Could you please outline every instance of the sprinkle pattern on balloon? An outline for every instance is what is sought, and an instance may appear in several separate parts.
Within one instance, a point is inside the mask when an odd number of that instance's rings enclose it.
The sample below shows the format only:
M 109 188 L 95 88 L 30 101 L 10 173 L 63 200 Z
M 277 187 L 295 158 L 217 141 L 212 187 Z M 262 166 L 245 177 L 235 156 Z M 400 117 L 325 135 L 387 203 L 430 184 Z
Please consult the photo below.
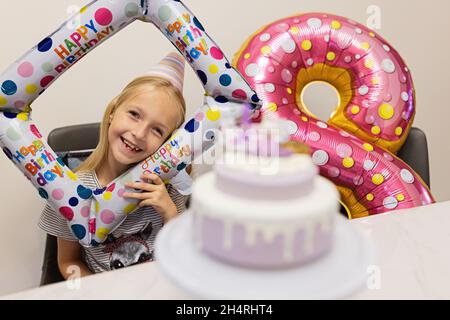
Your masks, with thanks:
M 4 153 L 35 187 L 40 197 L 44 199 L 67 220 L 72 231 L 83 246 L 94 246 L 99 244 L 137 208 L 137 201 L 123 198 L 124 191 L 134 192 L 125 188 L 125 182 L 138 181 L 144 172 L 156 173 L 167 182 L 190 164 L 194 158 L 213 145 L 215 130 L 219 128 L 221 118 L 228 108 L 238 106 L 259 109 L 259 98 L 246 81 L 231 65 L 216 43 L 209 37 L 201 23 L 181 1 L 163 0 L 142 1 L 138 0 L 97 0 L 82 8 L 79 13 L 80 26 L 75 29 L 66 27 L 70 19 L 51 35 L 40 40 L 36 46 L 10 66 L 0 77 L 0 144 Z M 136 20 L 154 23 L 184 57 L 198 75 L 206 91 L 205 103 L 197 112 L 194 118 L 187 120 L 157 152 L 103 189 L 91 190 L 83 185 L 75 173 L 71 171 L 47 144 L 30 118 L 31 110 L 30 105 L 64 73 L 90 52 L 119 31 Z
M 263 103 L 263 116 L 285 119 L 292 139 L 305 143 L 311 147 L 313 162 L 320 167 L 321 174 L 335 183 L 341 192 L 342 200 L 351 218 L 355 218 L 433 203 L 434 199 L 427 187 L 417 174 L 394 154 L 403 144 L 409 132 L 415 113 L 415 100 L 411 74 L 398 53 L 385 40 L 364 26 L 339 16 L 317 13 L 311 13 L 291 17 L 274 22 L 261 29 L 246 42 L 236 56 L 234 64 L 258 94 Z M 330 119 L 317 119 L 303 103 L 301 96 L 303 89 L 313 81 L 324 81 L 330 83 L 338 90 L 341 103 Z

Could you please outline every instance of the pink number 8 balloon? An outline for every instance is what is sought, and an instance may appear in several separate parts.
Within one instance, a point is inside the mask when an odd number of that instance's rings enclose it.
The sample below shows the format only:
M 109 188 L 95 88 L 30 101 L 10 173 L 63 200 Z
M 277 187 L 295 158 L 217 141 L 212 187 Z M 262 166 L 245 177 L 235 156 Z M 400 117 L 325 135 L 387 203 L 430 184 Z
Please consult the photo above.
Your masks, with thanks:
M 340 191 L 343 203 L 351 218 L 363 217 L 396 209 L 409 208 L 434 202 L 432 195 L 420 177 L 407 165 L 394 155 L 404 143 L 412 124 L 415 112 L 415 94 L 410 73 L 400 56 L 384 39 L 362 25 L 342 17 L 317 13 L 311 13 L 291 17 L 274 22 L 261 29 L 246 42 L 236 56 L 234 64 L 256 91 L 263 102 L 263 116 L 285 119 L 293 140 L 305 143 L 311 147 L 313 160 L 320 168 L 321 174 L 335 183 Z M 340 97 L 340 104 L 327 123 L 316 118 L 302 102 L 303 89 L 315 80 L 327 82 L 336 88 Z
M 120 225 L 127 216 L 137 208 L 137 201 L 122 198 L 126 182 L 139 180 L 142 173 L 148 171 L 158 173 L 163 180 L 169 180 L 183 170 L 194 158 L 213 144 L 215 131 L 219 126 L 219 120 L 223 112 L 244 104 L 252 108 L 258 108 L 258 97 L 241 76 L 230 64 L 218 46 L 212 41 L 199 21 L 180 1 L 168 0 L 97 0 L 82 8 L 79 13 L 80 24 L 75 30 L 66 27 L 71 18 L 52 34 L 41 41 L 33 48 L 9 67 L 0 77 L 0 144 L 5 154 L 25 175 L 38 190 L 41 197 L 45 199 L 63 216 L 67 219 L 72 231 L 84 246 L 96 245 L 104 241 L 107 235 Z M 92 191 L 83 185 L 74 173 L 68 169 L 47 144 L 31 119 L 31 103 L 61 75 L 93 49 L 135 20 L 153 23 L 183 54 L 202 82 L 206 92 L 205 104 L 153 155 L 114 181 L 103 190 Z

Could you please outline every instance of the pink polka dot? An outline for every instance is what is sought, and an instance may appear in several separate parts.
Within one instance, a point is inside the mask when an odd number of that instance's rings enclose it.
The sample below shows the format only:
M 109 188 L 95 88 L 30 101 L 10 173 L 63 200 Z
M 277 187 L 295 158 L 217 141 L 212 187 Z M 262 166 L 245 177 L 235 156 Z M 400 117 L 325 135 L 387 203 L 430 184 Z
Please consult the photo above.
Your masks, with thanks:
M 344 158 L 351 157 L 353 152 L 352 148 L 349 145 L 345 144 L 340 144 L 336 147 L 336 151 L 339 157 Z
M 394 160 L 393 156 L 388 153 L 384 153 L 384 158 L 389 161 L 393 161 Z
M 365 119 L 365 122 L 368 124 L 373 124 L 375 121 L 375 117 L 371 115 L 367 115 Z
M 104 26 L 109 25 L 112 21 L 113 17 L 111 12 L 109 9 L 105 8 L 101 8 L 97 10 L 95 14 L 95 19 L 98 24 Z
M 199 122 L 203 121 L 205 116 L 204 117 L 204 113 L 199 113 L 195 115 L 195 120 Z
M 293 79 L 293 77 L 290 71 L 286 69 L 283 69 L 281 75 L 282 80 L 286 83 L 290 83 Z
M 118 193 L 118 196 L 122 198 L 124 193 L 125 193 L 125 189 L 124 188 L 120 188 L 122 189 L 119 189 L 117 195 Z
M 332 168 L 329 168 L 328 173 L 331 178 L 336 178 L 340 175 L 340 171 L 339 168 L 334 167 L 330 167 Z
M 25 106 L 25 102 L 23 101 L 18 100 L 18 102 L 17 100 L 14 104 L 16 108 L 21 109 Z
M 116 184 L 114 183 L 110 185 L 107 189 L 107 191 L 112 192 L 114 191 Z
M 72 209 L 68 207 L 61 207 L 59 210 L 60 214 L 64 217 L 69 221 L 72 221 L 74 216 L 74 214 Z
M 232 96 L 237 99 L 247 99 L 247 94 L 242 89 L 238 89 L 234 91 L 233 90 Z
M 80 212 L 81 216 L 84 217 L 88 217 L 90 213 L 90 207 L 86 206 L 82 208 Z
M 54 80 L 54 77 L 52 76 L 47 76 L 43 78 L 42 78 L 40 82 L 41 87 L 46 87 L 50 82 Z
M 108 210 L 103 210 L 100 214 L 100 218 L 103 223 L 108 224 L 112 223 L 114 220 L 114 213 L 112 211 Z
M 309 135 L 309 139 L 314 142 L 316 142 L 320 140 L 321 138 L 320 134 L 317 132 L 311 132 Z
M 211 56 L 215 59 L 218 60 L 222 60 L 224 56 L 223 55 L 223 54 L 220 49 L 219 49 L 216 47 L 211 47 L 210 52 Z
M 21 76 L 26 78 L 32 76 L 32 75 L 34 71 L 33 65 L 29 62 L 23 62 L 18 68 L 18 74 Z
M 55 189 L 54 191 L 53 189 L 52 196 L 55 200 L 59 200 L 63 199 L 64 195 L 64 191 L 61 189 Z
M 355 176 L 357 177 L 354 177 L 353 181 L 356 186 L 359 186 L 363 184 L 364 183 L 364 179 L 360 176 Z
M 89 231 L 91 234 L 95 234 L 96 230 L 96 220 L 97 219 L 93 218 L 89 220 Z

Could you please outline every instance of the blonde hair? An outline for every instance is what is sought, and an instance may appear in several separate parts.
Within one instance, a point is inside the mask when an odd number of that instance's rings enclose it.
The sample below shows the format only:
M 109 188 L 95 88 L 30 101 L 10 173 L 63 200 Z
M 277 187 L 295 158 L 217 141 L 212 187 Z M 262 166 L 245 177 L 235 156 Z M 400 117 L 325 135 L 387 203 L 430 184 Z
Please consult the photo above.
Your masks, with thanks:
M 82 171 L 98 170 L 105 162 L 108 156 L 109 145 L 108 136 L 108 132 L 110 121 L 110 116 L 114 114 L 118 107 L 126 101 L 141 92 L 143 88 L 151 87 L 164 90 L 177 102 L 180 111 L 177 123 L 174 129 L 178 128 L 185 121 L 186 107 L 184 98 L 181 92 L 167 80 L 165 79 L 153 76 L 143 76 L 135 79 L 126 86 L 119 95 L 114 98 L 108 105 L 104 113 L 100 127 L 99 142 L 96 148 L 92 153 L 75 171 L 79 172 Z

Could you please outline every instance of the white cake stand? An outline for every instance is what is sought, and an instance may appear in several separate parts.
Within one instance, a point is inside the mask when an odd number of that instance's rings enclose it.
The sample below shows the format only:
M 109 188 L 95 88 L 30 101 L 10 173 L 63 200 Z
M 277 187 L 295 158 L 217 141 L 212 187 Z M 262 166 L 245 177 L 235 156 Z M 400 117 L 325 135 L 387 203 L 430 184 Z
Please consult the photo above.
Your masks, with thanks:
M 241 268 L 221 262 L 198 250 L 194 244 L 192 230 L 192 217 L 188 210 L 178 218 L 172 221 L 163 228 L 156 239 L 155 248 L 156 257 L 164 274 L 179 287 L 194 297 L 201 299 L 242 299 L 249 300 L 256 299 L 261 300 L 296 299 L 342 299 L 348 297 L 366 285 L 369 266 L 374 264 L 374 252 L 371 246 L 359 232 L 342 217 L 338 216 L 333 248 L 327 255 L 311 263 L 296 268 L 272 270 L 260 270 Z

